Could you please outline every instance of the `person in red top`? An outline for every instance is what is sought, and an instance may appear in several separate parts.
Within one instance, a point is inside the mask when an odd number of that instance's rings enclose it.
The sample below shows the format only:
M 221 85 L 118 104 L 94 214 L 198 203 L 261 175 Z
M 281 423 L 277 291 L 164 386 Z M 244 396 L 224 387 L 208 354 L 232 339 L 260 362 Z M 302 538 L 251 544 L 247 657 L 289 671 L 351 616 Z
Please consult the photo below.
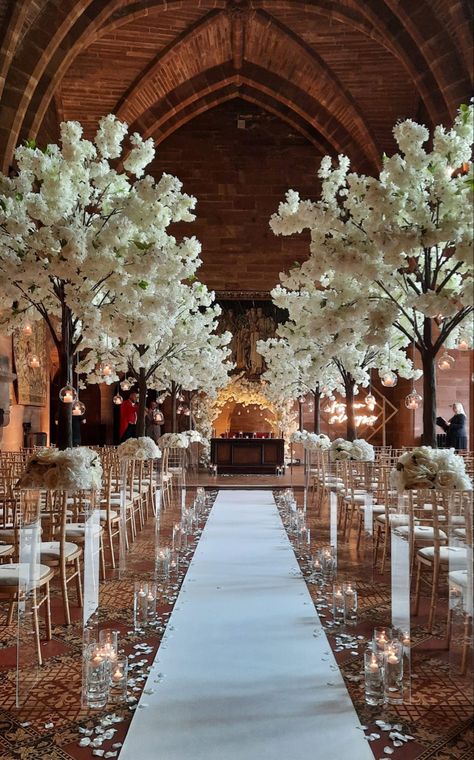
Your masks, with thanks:
M 129 398 L 124 401 L 120 407 L 120 441 L 121 443 L 130 438 L 136 438 L 137 406 L 137 400 L 138 396 L 137 392 L 132 390 L 129 395 Z

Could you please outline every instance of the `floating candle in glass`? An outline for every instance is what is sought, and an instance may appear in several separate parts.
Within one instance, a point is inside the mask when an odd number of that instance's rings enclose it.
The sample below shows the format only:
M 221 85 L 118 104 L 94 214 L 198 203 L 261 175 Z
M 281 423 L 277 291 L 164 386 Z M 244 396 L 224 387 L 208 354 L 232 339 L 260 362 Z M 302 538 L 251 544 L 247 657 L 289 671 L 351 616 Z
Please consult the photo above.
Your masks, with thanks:
M 390 704 L 403 704 L 403 643 L 397 639 L 392 639 L 384 646 L 384 694 L 386 701 Z
M 369 648 L 364 654 L 365 691 L 365 700 L 368 705 L 379 705 L 383 704 L 384 698 L 384 657 L 382 652 L 376 652 Z
M 344 619 L 345 625 L 355 625 L 357 622 L 358 600 L 356 586 L 350 581 L 345 581 L 343 584 L 343 599 Z

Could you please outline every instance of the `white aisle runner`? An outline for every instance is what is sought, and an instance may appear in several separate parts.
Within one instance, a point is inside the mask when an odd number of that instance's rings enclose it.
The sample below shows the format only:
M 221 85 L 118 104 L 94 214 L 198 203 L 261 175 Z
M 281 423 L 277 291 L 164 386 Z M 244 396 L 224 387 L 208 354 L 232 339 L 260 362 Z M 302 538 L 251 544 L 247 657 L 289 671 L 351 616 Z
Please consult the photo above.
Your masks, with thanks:
M 145 689 L 155 689 L 153 694 L 141 696 L 147 707 L 136 711 L 119 760 L 309 760 L 314 757 L 323 760 L 374 760 L 339 672 L 330 669 L 334 662 L 324 633 L 314 638 L 314 630 L 322 628 L 303 579 L 296 576 L 297 564 L 270 491 L 220 491 L 192 561 Z M 155 684 L 158 673 L 165 677 Z

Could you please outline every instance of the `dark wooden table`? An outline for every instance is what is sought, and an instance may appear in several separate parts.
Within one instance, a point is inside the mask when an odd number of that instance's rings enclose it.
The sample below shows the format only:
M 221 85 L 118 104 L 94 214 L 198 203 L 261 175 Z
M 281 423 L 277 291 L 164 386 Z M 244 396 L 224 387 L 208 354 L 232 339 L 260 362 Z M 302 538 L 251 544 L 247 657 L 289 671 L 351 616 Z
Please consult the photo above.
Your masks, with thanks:
M 284 465 L 284 440 L 269 438 L 213 438 L 211 442 L 211 463 L 217 465 L 218 474 L 224 473 L 275 474 L 276 468 Z

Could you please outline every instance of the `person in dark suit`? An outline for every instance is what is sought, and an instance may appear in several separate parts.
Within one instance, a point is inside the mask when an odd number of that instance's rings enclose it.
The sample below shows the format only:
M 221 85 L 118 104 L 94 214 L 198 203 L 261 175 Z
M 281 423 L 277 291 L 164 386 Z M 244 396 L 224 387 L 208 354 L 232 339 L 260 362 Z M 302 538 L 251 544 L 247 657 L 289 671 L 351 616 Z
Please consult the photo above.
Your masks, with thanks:
M 466 426 L 467 420 L 463 405 L 459 402 L 455 402 L 452 406 L 454 414 L 452 418 L 447 423 L 442 417 L 438 417 L 436 421 L 439 426 L 446 432 L 446 447 L 458 450 L 463 450 L 468 448 L 468 442 Z

